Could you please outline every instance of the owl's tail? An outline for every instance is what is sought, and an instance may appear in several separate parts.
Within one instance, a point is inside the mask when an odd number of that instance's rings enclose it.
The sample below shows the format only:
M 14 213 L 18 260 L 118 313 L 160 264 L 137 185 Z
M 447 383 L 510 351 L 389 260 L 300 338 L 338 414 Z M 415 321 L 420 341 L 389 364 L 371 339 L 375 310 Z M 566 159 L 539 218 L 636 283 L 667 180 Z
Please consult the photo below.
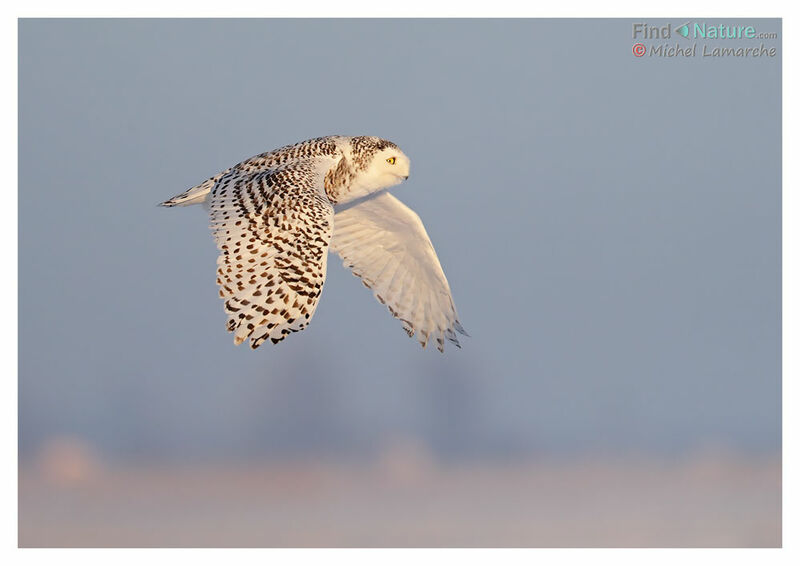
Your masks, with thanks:
M 227 170 L 207 180 L 202 183 L 187 190 L 159 204 L 159 206 L 169 207 L 178 206 L 186 206 L 205 202 L 207 198 L 217 181 L 217 180 L 231 170 Z

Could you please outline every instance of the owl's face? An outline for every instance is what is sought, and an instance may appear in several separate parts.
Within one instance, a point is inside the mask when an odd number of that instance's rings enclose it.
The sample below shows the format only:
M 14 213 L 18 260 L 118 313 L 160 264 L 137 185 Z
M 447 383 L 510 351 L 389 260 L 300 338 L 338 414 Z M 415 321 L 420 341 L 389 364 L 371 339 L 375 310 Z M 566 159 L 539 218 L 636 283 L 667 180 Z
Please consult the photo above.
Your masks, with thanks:
M 380 150 L 376 151 L 366 169 L 361 176 L 360 184 L 362 188 L 371 191 L 378 190 L 396 185 L 408 178 L 410 170 L 410 160 L 399 148 L 390 146 Z

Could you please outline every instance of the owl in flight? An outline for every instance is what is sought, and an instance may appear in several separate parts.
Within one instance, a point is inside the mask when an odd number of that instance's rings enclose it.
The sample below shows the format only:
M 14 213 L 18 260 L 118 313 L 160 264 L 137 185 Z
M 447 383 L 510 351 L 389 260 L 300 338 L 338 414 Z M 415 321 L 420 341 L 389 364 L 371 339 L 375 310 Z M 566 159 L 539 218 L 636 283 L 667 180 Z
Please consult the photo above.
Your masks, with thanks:
M 227 326 L 237 345 L 249 338 L 253 350 L 268 339 L 277 344 L 289 334 L 306 328 L 315 311 L 325 279 L 329 249 L 339 254 L 345 264 L 401 322 L 410 337 L 416 336 L 423 349 L 431 339 L 443 353 L 445 337 L 460 348 L 456 333 L 466 334 L 458 319 L 449 285 L 421 220 L 409 207 L 384 190 L 409 178 L 410 159 L 393 143 L 376 137 L 328 136 L 305 141 L 255 156 L 160 204 L 167 207 L 204 203 L 209 210 L 211 228 L 220 254 L 217 261 L 217 281 L 228 317 Z

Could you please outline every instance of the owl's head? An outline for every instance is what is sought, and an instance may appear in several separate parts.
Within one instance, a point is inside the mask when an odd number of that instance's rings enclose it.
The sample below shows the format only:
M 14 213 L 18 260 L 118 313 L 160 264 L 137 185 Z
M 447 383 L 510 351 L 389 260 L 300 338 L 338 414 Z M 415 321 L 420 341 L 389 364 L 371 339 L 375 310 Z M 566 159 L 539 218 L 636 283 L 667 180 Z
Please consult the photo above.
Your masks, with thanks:
M 365 176 L 374 181 L 376 188 L 383 188 L 392 186 L 398 184 L 408 178 L 410 170 L 410 160 L 397 146 L 388 142 L 390 145 L 376 151 L 366 169 Z
M 350 190 L 350 196 L 363 195 L 398 184 L 408 178 L 410 169 L 410 160 L 399 148 L 395 143 L 375 137 L 357 137 L 351 139 L 352 151 L 352 157 L 356 172 Z

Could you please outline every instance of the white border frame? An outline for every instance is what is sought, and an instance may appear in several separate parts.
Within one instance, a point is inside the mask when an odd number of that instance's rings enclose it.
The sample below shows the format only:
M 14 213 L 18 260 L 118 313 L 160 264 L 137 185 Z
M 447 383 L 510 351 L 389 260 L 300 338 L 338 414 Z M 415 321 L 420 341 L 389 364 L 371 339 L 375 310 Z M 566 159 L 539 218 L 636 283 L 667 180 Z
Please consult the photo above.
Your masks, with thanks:
M 251 1 L 189 1 L 145 0 L 118 6 L 96 0 L 73 0 L 69 2 L 50 0 L 31 3 L 12 2 L 3 7 L 2 29 L 4 90 L 3 169 L 13 172 L 5 190 L 9 201 L 2 209 L 0 227 L 15 276 L 1 280 L 7 322 L 2 342 L 3 407 L 2 450 L 8 457 L 2 469 L 1 496 L 2 508 L 2 561 L 6 564 L 48 563 L 76 560 L 82 564 L 139 563 L 144 559 L 158 563 L 177 560 L 200 564 L 234 560 L 238 563 L 262 563 L 267 559 L 293 563 L 342 562 L 357 564 L 455 561 L 469 565 L 501 560 L 503 564 L 529 564 L 534 560 L 549 564 L 608 560 L 620 565 L 699 563 L 750 564 L 754 561 L 770 563 L 798 563 L 797 516 L 798 445 L 797 440 L 797 418 L 789 408 L 797 405 L 798 355 L 791 345 L 798 345 L 798 242 L 797 109 L 792 103 L 798 101 L 797 77 L 796 4 L 764 0 L 759 2 L 731 1 L 698 2 L 677 0 L 659 5 L 629 1 L 608 1 L 601 4 L 584 1 L 548 6 L 522 6 L 514 0 L 495 0 L 491 2 L 406 0 L 397 4 L 364 0 L 341 0 L 335 3 L 311 0 L 302 3 Z M 17 215 L 17 61 L 17 17 L 535 17 L 709 17 L 713 15 L 732 17 L 782 17 L 783 107 L 783 478 L 796 480 L 783 483 L 783 549 L 657 550 L 508 549 L 490 550 L 473 549 L 333 550 L 251 549 L 230 550 L 204 549 L 69 550 L 17 549 L 17 355 L 18 351 L 17 270 L 18 236 Z

